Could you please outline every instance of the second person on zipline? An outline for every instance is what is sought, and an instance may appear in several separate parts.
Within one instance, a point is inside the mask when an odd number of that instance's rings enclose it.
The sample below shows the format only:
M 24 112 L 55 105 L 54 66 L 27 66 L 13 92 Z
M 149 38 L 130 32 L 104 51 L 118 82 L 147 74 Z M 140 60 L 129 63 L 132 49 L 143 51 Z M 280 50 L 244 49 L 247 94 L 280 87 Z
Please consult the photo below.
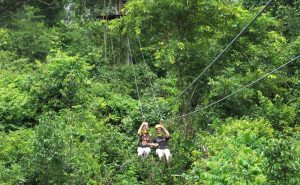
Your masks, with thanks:
M 163 125 L 164 124 L 160 123 L 155 126 L 155 129 L 157 133 L 157 137 L 155 138 L 154 138 L 153 142 L 157 148 L 156 150 L 156 154 L 157 154 L 160 160 L 162 160 L 165 155 L 165 157 L 167 162 L 169 162 L 171 160 L 172 156 L 169 149 L 167 145 L 168 141 L 171 137 L 168 131 Z

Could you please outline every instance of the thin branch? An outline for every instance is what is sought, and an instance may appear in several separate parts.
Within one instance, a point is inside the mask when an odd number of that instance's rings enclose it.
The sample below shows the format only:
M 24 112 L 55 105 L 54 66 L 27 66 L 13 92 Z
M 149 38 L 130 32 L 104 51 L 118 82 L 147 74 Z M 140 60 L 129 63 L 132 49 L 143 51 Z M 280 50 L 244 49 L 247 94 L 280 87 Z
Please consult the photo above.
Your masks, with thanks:
M 57 1 L 55 0 L 52 1 L 54 2 L 50 3 L 46 2 L 41 0 L 37 0 L 40 2 L 49 6 L 51 6 Z

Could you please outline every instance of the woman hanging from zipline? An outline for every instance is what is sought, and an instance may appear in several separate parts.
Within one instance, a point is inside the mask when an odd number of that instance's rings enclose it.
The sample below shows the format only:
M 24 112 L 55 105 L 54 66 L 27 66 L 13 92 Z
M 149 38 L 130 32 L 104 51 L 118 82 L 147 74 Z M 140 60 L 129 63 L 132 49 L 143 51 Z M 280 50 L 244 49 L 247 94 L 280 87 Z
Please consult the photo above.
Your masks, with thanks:
M 139 138 L 140 138 L 138 147 L 137 151 L 138 153 L 138 157 L 143 157 L 141 156 L 147 157 L 151 151 L 150 146 L 152 146 L 152 143 L 150 143 L 152 139 L 150 134 L 149 131 L 149 124 L 146 122 L 142 122 L 138 130 L 138 134 Z
M 153 140 L 154 145 L 157 147 L 156 152 L 160 160 L 163 160 L 164 155 L 165 157 L 167 162 L 169 162 L 171 160 L 172 156 L 169 149 L 167 145 L 168 141 L 171 137 L 168 131 L 163 125 L 161 122 L 155 126 L 155 129 L 157 133 L 157 137 Z

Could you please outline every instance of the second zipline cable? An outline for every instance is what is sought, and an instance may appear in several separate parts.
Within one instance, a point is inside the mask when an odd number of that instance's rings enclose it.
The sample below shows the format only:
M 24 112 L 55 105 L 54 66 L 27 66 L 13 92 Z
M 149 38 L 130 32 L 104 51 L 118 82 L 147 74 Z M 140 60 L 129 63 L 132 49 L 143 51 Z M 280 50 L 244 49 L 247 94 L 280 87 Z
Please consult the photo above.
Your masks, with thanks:
M 181 118 L 195 113 L 212 106 L 222 101 L 223 101 L 236 94 L 248 87 L 249 87 L 266 77 L 282 68 L 295 61 L 299 59 L 300 57 L 300 55 L 299 55 L 292 59 L 288 62 L 276 68 L 270 72 L 264 75 L 248 84 L 243 86 L 239 89 L 228 95 L 220 99 L 205 106 L 198 108 L 197 108 L 193 111 L 190 112 L 176 117 L 177 118 Z

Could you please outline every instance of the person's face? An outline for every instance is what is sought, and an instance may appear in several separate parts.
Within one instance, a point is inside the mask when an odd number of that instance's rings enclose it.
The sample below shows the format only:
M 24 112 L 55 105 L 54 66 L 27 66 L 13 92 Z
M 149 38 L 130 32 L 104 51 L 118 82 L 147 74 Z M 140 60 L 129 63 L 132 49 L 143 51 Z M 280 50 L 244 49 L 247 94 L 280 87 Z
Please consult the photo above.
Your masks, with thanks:
M 143 126 L 143 130 L 148 130 L 148 124 L 146 124 Z
M 157 128 L 156 131 L 158 134 L 162 133 L 162 132 L 161 128 Z

